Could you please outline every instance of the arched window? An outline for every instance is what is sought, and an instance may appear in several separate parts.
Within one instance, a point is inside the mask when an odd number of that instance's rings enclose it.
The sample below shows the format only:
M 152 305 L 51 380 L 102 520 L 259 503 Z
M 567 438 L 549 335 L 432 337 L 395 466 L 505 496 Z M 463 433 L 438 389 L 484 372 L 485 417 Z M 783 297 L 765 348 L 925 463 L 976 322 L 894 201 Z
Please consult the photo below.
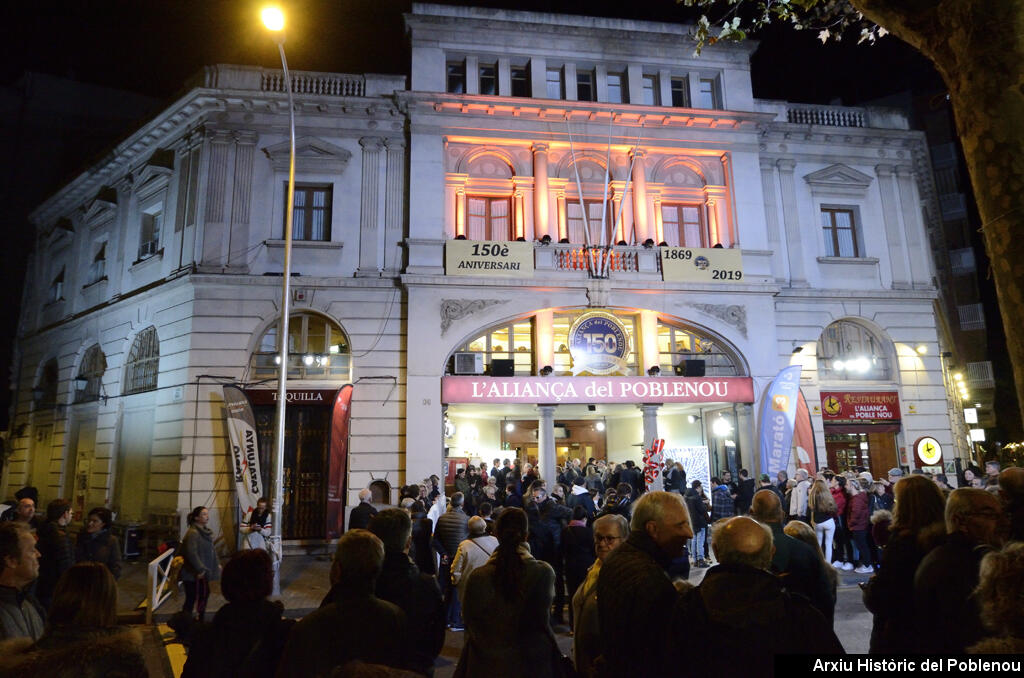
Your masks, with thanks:
M 658 333 L 659 367 L 665 375 L 722 377 L 741 376 L 745 373 L 740 359 L 731 349 L 722 342 L 696 329 L 678 324 L 658 323 Z
M 56 405 L 56 401 L 59 373 L 58 361 L 54 358 L 49 360 L 43 365 L 39 380 L 37 384 L 33 389 L 33 397 L 35 404 L 38 409 L 51 408 Z
M 491 373 L 495 374 L 494 360 L 512 360 L 514 375 L 527 376 L 533 374 L 533 332 L 530 318 L 519 322 L 492 328 L 459 348 L 458 352 L 482 353 L 484 366 L 490 366 Z
M 888 343 L 862 324 L 849 320 L 839 320 L 827 326 L 817 343 L 818 372 L 820 380 L 890 380 L 892 373 L 890 351 L 886 348 Z
M 83 357 L 76 379 L 74 398 L 74 403 L 94 402 L 100 397 L 102 378 L 106 368 L 106 362 L 104 353 L 98 344 L 94 344 L 87 349 Z
M 155 390 L 157 386 L 157 381 L 159 369 L 159 341 L 155 327 L 151 326 L 138 333 L 129 351 L 125 367 L 124 394 L 128 395 Z
M 335 380 L 351 380 L 351 351 L 348 338 L 340 326 L 323 316 L 309 313 L 298 313 L 289 318 L 288 379 Z M 276 322 L 266 331 L 250 361 L 251 377 L 259 379 L 274 378 L 278 376 L 278 326 Z

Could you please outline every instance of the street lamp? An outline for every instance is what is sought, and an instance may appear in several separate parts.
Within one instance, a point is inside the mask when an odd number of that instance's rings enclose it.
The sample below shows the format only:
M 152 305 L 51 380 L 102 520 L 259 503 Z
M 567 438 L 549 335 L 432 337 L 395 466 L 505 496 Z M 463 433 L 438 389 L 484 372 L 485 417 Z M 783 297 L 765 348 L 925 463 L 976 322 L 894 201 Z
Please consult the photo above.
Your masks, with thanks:
M 269 7 L 262 10 L 261 17 L 266 28 L 273 33 L 277 43 L 283 69 L 288 103 L 289 121 L 289 171 L 286 202 L 281 308 L 281 315 L 278 334 L 278 359 L 279 373 L 275 417 L 275 437 L 272 455 L 271 475 L 273 520 L 270 548 L 274 562 L 273 595 L 280 595 L 280 566 L 283 555 L 281 529 L 282 522 L 285 430 L 286 416 L 291 262 L 293 209 L 295 180 L 295 148 L 296 142 L 294 109 L 292 87 L 284 47 L 284 14 L 279 8 Z

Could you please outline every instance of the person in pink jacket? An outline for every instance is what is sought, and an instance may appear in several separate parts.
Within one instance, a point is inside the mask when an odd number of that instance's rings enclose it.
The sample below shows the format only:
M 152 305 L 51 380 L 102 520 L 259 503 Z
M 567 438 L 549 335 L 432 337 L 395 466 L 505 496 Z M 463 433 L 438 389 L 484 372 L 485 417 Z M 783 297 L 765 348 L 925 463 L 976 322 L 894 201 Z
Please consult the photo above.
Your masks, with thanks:
M 835 549 L 833 553 L 833 564 L 836 568 L 849 571 L 854 569 L 852 551 L 851 536 L 847 522 L 847 478 L 841 475 L 836 475 L 831 479 L 829 488 L 837 509 L 835 537 Z
M 858 552 L 858 566 L 854 571 L 858 573 L 865 574 L 873 572 L 873 559 L 868 537 L 870 526 L 868 506 L 868 493 L 869 485 L 866 480 L 859 479 L 855 482 L 848 483 L 851 488 L 856 488 L 847 501 L 847 524 Z

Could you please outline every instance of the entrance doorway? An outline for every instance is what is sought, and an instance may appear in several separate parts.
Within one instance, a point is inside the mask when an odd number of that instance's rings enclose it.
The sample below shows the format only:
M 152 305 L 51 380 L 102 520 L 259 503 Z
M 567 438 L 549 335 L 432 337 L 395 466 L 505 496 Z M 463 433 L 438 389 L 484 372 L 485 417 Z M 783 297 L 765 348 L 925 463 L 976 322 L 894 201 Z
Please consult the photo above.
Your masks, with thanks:
M 825 441 L 829 468 L 837 472 L 843 472 L 862 467 L 870 471 L 874 478 L 884 478 L 889 469 L 899 466 L 899 457 L 894 432 L 875 432 L 841 433 L 830 432 L 830 426 L 825 425 Z M 870 425 L 863 428 L 870 429 Z
M 584 466 L 589 458 L 606 459 L 606 432 L 604 422 L 600 420 L 556 420 L 554 424 L 556 457 L 556 465 L 564 467 L 568 460 L 579 458 Z M 503 422 L 501 436 L 502 451 L 507 451 L 507 455 L 535 465 L 538 457 L 538 420 L 507 420 Z

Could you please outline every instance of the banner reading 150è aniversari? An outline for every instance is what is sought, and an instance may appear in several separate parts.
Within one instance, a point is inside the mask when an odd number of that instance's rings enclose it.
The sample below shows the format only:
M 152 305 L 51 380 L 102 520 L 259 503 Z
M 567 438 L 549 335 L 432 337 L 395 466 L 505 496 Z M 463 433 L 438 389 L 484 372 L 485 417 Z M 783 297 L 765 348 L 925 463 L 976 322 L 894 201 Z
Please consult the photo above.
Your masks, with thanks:
M 500 277 L 504 276 L 519 277 L 532 277 L 534 272 L 534 259 L 533 244 L 528 242 L 450 240 L 446 242 L 445 253 L 445 275 Z
M 666 282 L 702 282 L 715 283 L 743 281 L 742 258 L 741 249 L 709 248 L 661 247 L 661 259 L 663 278 Z

